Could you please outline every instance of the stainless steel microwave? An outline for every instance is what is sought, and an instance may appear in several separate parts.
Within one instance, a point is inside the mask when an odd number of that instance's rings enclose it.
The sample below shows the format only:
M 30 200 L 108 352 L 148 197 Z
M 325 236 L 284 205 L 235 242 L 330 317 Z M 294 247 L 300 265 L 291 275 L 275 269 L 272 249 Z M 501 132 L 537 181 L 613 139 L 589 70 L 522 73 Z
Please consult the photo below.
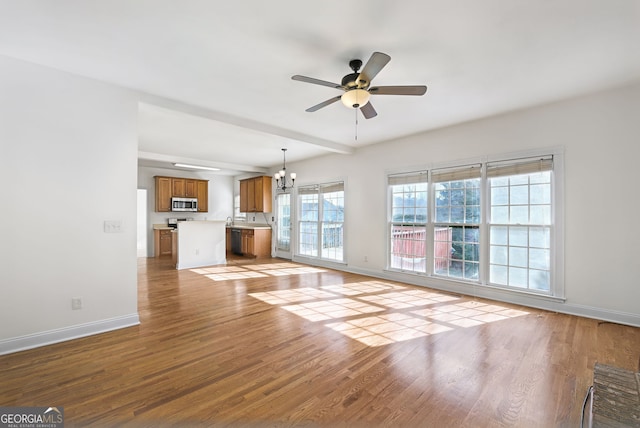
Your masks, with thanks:
M 178 212 L 197 212 L 197 198 L 172 197 L 171 200 L 171 211 Z

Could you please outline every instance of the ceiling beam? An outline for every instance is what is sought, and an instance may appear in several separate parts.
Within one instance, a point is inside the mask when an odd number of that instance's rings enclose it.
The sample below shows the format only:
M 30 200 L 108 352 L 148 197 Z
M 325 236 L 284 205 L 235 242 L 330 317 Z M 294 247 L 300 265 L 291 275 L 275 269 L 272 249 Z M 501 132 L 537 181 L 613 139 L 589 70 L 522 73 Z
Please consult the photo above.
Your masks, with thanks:
M 138 151 L 138 159 L 141 160 L 166 163 L 169 168 L 174 169 L 173 163 L 180 163 L 204 166 L 218 168 L 222 171 L 230 171 L 234 173 L 234 175 L 241 172 L 268 174 L 270 169 L 266 168 L 239 164 L 212 161 L 175 156 L 142 151 Z
M 183 103 L 154 95 L 142 93 L 140 101 L 149 104 L 212 120 L 245 128 L 302 142 L 326 149 L 328 151 L 341 154 L 352 154 L 356 151 L 353 147 L 286 129 L 247 119 L 220 112 L 214 111 L 204 108 Z

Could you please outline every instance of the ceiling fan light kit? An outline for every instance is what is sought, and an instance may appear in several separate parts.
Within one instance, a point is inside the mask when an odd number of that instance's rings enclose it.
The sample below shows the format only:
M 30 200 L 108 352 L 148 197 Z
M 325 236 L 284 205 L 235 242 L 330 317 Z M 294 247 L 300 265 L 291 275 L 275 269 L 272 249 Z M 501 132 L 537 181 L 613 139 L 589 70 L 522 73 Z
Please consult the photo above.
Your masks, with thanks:
M 346 107 L 355 109 L 363 106 L 369 102 L 370 97 L 370 93 L 363 89 L 351 89 L 343 94 L 341 97 L 342 102 Z
M 358 59 L 350 60 L 349 65 L 353 72 L 343 77 L 340 84 L 304 76 L 298 75 L 291 76 L 293 80 L 320 85 L 342 90 L 346 92 L 341 96 L 337 96 L 306 109 L 307 112 L 314 112 L 339 100 L 348 108 L 359 109 L 367 120 L 378 115 L 370 101 L 370 95 L 407 95 L 420 96 L 426 93 L 427 87 L 423 85 L 403 86 L 388 86 L 370 87 L 371 81 L 391 59 L 389 55 L 379 52 L 374 52 L 361 71 L 362 61 Z

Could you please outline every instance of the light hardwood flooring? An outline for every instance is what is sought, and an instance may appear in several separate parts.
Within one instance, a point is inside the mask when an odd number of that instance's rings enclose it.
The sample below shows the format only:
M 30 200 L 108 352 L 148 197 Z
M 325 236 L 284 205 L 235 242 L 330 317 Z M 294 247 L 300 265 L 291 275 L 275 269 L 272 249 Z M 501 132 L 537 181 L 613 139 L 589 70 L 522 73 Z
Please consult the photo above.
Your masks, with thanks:
M 139 326 L 0 357 L 0 406 L 64 406 L 66 426 L 272 426 L 543 427 L 578 427 L 582 404 L 596 361 L 637 371 L 640 348 L 640 329 L 458 295 L 275 259 L 261 260 L 230 259 L 227 265 L 203 269 L 175 271 L 169 259 L 139 259 Z

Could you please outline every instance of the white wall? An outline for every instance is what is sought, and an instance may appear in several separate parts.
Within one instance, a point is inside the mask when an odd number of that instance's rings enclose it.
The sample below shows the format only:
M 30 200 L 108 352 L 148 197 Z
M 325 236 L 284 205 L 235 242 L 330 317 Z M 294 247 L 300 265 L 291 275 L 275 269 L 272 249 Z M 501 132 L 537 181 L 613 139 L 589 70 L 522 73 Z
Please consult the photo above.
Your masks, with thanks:
M 0 353 L 137 323 L 136 224 L 136 193 L 137 139 L 136 132 L 137 98 L 130 92 L 88 79 L 0 56 L 0 175 L 3 186 L 2 226 L 3 236 L 0 254 Z M 104 220 L 122 221 L 123 233 L 104 233 Z M 82 298 L 83 309 L 72 311 L 71 298 Z
M 147 246 L 148 257 L 153 257 L 154 246 L 152 224 L 167 224 L 167 218 L 192 218 L 196 220 L 219 220 L 226 221 L 227 217 L 233 217 L 233 177 L 219 175 L 203 172 L 170 170 L 159 168 L 144 167 L 140 166 L 138 170 L 138 189 L 148 189 L 147 237 L 148 236 Z M 155 212 L 155 176 L 161 176 L 202 179 L 208 181 L 208 213 L 191 213 L 193 212 L 180 213 Z
M 153 176 L 169 173 L 137 167 L 137 96 L 125 89 L 0 56 L 0 154 L 4 201 L 0 213 L 4 228 L 0 256 L 0 353 L 138 323 L 136 272 L 136 187 L 147 188 L 153 198 Z M 386 277 L 385 266 L 386 190 L 384 173 L 388 170 L 561 145 L 565 150 L 565 264 L 566 304 L 523 298 L 525 304 L 640 325 L 640 292 L 635 267 L 640 231 L 633 223 L 640 208 L 640 200 L 636 195 L 636 166 L 640 153 L 640 84 L 629 87 L 453 127 L 360 149 L 353 155 L 333 155 L 291 164 L 300 185 L 345 177 L 347 184 L 346 254 L 348 262 L 345 269 Z M 232 214 L 234 179 L 218 175 L 210 180 L 209 214 L 193 214 L 198 219 L 221 220 Z M 123 233 L 104 233 L 105 220 L 122 221 Z M 428 278 L 395 275 L 398 279 L 433 286 Z M 163 223 L 169 215 L 150 212 L 148 224 Z M 71 310 L 71 299 L 79 296 L 83 302 L 82 310 Z
M 385 171 L 412 166 L 425 166 L 470 158 L 555 147 L 564 147 L 565 185 L 565 279 L 566 303 L 559 303 L 533 298 L 522 298 L 498 293 L 486 294 L 493 298 L 637 325 L 640 325 L 640 288 L 636 268 L 640 228 L 635 227 L 636 216 L 640 211 L 640 199 L 637 195 L 638 163 L 640 157 L 640 83 L 628 87 L 456 126 L 359 149 L 354 155 L 331 155 L 304 162 L 292 163 L 290 168 L 298 172 L 297 184 L 329 181 L 338 177 L 347 177 L 345 247 L 349 270 L 405 280 L 419 284 L 444 287 L 424 277 L 395 275 L 384 271 L 386 252 L 385 242 L 386 208 Z M 452 291 L 461 292 L 465 287 L 450 287 Z M 382 116 L 372 120 L 385 120 Z

